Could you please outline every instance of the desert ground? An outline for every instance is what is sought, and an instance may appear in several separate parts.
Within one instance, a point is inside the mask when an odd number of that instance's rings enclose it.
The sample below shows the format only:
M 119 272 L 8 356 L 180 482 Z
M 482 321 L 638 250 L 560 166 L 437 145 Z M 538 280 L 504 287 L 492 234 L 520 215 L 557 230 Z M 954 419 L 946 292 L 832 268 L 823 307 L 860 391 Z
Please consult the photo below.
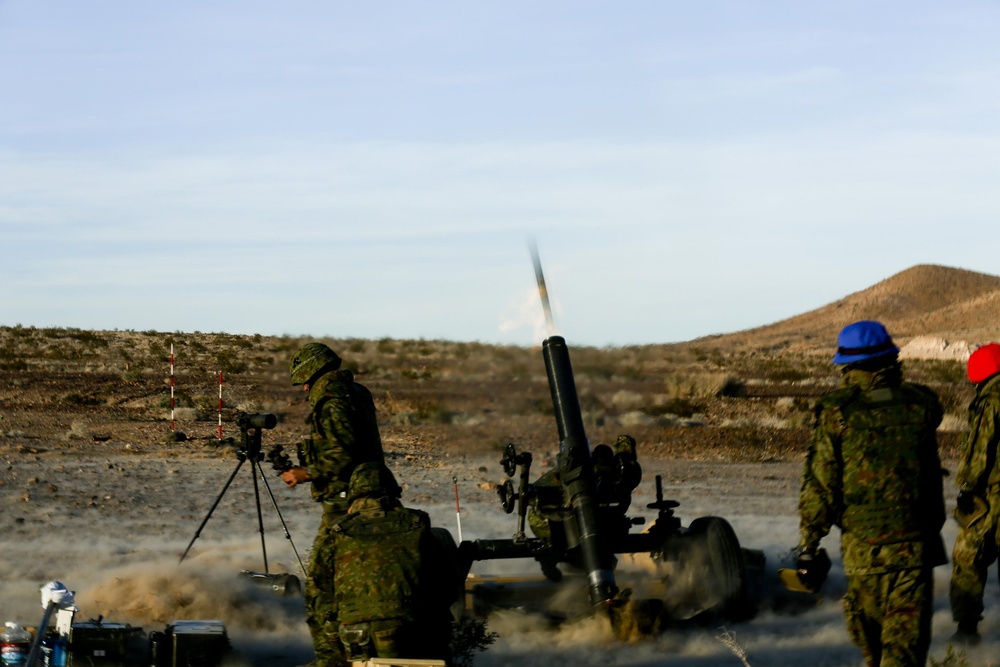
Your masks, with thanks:
M 305 489 L 286 489 L 265 460 L 258 488 L 264 531 L 261 539 L 251 465 L 238 463 L 238 413 L 275 413 L 278 427 L 263 432 L 263 449 L 281 444 L 290 452 L 305 433 L 306 396 L 289 385 L 287 363 L 292 351 L 311 339 L 188 332 L 89 331 L 18 326 L 0 327 L 0 613 L 2 619 L 37 625 L 41 615 L 39 588 L 54 579 L 77 591 L 78 619 L 126 622 L 152 632 L 181 619 L 224 620 L 239 664 L 293 667 L 312 658 L 301 597 L 281 598 L 240 576 L 241 570 L 300 573 L 321 515 Z M 698 667 L 721 665 L 848 667 L 861 664 L 861 655 L 847 640 L 839 599 L 845 588 L 835 533 L 824 542 L 835 563 L 819 598 L 790 604 L 775 582 L 776 568 L 790 564 L 790 549 L 797 541 L 797 494 L 815 398 L 839 382 L 830 360 L 831 344 L 845 319 L 879 318 L 892 305 L 887 323 L 905 353 L 904 373 L 938 392 L 947 414 L 938 434 L 944 465 L 953 470 L 972 389 L 965 380 L 962 350 L 1000 336 L 996 323 L 976 320 L 983 308 L 956 308 L 1000 293 L 1000 279 L 935 267 L 918 267 L 807 315 L 756 330 L 676 344 L 606 349 L 572 347 L 574 379 L 590 446 L 626 433 L 636 437 L 644 478 L 633 497 L 631 515 L 653 519 L 654 477 L 662 475 L 665 497 L 681 502 L 676 513 L 685 526 L 698 517 L 721 516 L 731 523 L 743 547 L 764 552 L 767 566 L 755 586 L 760 609 L 752 620 L 701 627 L 668 627 L 655 635 L 621 642 L 601 619 L 582 619 L 554 627 L 542 616 L 507 609 L 486 619 L 499 639 L 476 659 L 477 666 L 575 664 Z M 436 524 L 465 539 L 512 537 L 516 518 L 502 512 L 495 486 L 505 478 L 498 461 L 508 442 L 533 453 L 535 476 L 552 466 L 559 446 L 552 404 L 540 349 L 443 341 L 326 339 L 374 395 L 388 463 L 404 486 L 404 503 L 428 511 Z M 983 644 L 964 655 L 971 666 L 1000 665 L 1000 589 L 994 569 L 987 589 Z M 932 659 L 946 665 L 946 640 L 953 630 L 947 600 L 949 568 L 937 568 Z M 476 563 L 472 574 L 538 574 L 536 563 L 512 560 Z M 617 575 L 641 591 L 643 562 L 622 557 Z M 949 520 L 943 536 L 951 545 L 956 527 Z M 929 302 L 935 284 L 951 291 Z M 457 482 L 461 511 L 456 517 L 453 479 Z M 946 481 L 946 501 L 953 507 L 955 490 Z
M 60 580 L 77 593 L 78 621 L 98 618 L 159 630 L 176 619 L 224 620 L 240 664 L 290 666 L 308 662 L 311 652 L 301 597 L 281 598 L 239 576 L 241 570 L 263 571 L 265 547 L 269 571 L 299 573 L 296 551 L 306 561 L 319 514 L 304 489 L 286 489 L 265 461 L 261 469 L 268 484 L 260 484 L 264 547 L 259 535 L 251 465 L 240 465 L 235 453 L 189 444 L 153 454 L 104 445 L 97 452 L 59 446 L 6 448 L 0 453 L 4 533 L 0 593 L 2 617 L 32 625 L 40 618 L 39 588 L 47 581 Z M 838 600 L 845 587 L 834 534 L 824 543 L 835 557 L 834 570 L 815 605 L 780 606 L 774 575 L 778 565 L 787 565 L 797 534 L 796 504 L 800 462 L 723 463 L 656 458 L 644 460 L 644 481 L 634 496 L 633 507 L 652 519 L 653 512 L 641 509 L 653 498 L 653 476 L 662 475 L 666 496 L 681 503 L 677 511 L 685 525 L 698 516 L 718 515 L 730 521 L 744 547 L 764 550 L 768 561 L 760 590 L 761 609 L 754 619 L 717 626 L 667 629 L 657 635 L 626 642 L 617 640 L 606 623 L 592 618 L 553 627 L 542 617 L 515 611 L 501 611 L 488 618 L 488 628 L 500 635 L 494 645 L 476 657 L 476 665 L 547 665 L 562 659 L 593 665 L 858 665 L 861 655 L 848 642 Z M 515 530 L 514 517 L 501 511 L 491 484 L 504 478 L 495 456 L 425 458 L 389 449 L 390 465 L 405 487 L 404 501 L 429 512 L 435 524 L 458 534 L 452 477 L 457 477 L 463 538 L 510 537 Z M 971 665 L 995 665 L 1000 643 L 1000 595 L 994 578 L 988 588 L 984 645 L 968 653 Z M 933 654 L 943 661 L 952 627 L 947 605 L 948 568 L 937 569 Z M 496 561 L 475 564 L 474 574 L 537 574 L 534 562 Z M 291 539 L 287 538 L 265 488 L 270 488 Z M 727 643 L 745 651 L 745 664 Z M 951 524 L 944 535 L 949 544 L 955 536 Z M 190 544 L 190 552 L 182 564 L 179 557 Z M 621 573 L 633 567 L 623 558 Z M 222 495 L 210 517 L 209 508 Z

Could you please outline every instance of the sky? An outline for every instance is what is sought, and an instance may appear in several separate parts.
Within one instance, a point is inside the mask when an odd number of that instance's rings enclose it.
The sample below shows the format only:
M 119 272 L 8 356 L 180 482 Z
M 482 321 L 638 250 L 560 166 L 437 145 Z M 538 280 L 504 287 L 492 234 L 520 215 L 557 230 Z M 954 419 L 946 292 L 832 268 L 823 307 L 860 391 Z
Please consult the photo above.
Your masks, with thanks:
M 608 1 L 259 1 L 0 0 L 0 325 L 469 341 L 535 346 L 547 335 L 528 248 L 537 243 L 559 332 L 571 344 L 606 346 L 675 342 L 768 324 L 827 304 L 915 265 L 930 263 L 1000 275 L 996 240 L 1000 193 L 1000 6 L 993 2 Z

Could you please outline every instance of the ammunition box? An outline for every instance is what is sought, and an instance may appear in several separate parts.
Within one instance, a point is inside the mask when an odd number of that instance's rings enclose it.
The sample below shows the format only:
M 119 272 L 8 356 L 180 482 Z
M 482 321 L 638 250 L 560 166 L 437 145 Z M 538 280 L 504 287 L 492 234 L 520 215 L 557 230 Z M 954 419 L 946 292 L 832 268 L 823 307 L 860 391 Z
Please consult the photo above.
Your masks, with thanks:
M 72 623 L 69 644 L 69 658 L 77 665 L 94 666 L 122 664 L 135 648 L 137 642 L 141 642 L 144 637 L 142 628 L 123 623 L 104 623 L 99 621 Z
M 209 620 L 177 620 L 166 630 L 172 637 L 172 657 L 170 663 L 171 667 L 214 667 L 220 664 L 223 658 L 231 648 L 223 621 Z

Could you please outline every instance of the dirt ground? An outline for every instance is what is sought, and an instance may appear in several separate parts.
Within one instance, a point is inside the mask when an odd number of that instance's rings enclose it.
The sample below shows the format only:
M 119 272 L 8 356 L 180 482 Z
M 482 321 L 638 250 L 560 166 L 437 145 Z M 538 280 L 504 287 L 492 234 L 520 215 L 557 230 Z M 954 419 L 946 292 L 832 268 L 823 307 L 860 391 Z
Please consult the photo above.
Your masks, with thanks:
M 300 341 L 260 339 L 218 340 L 219 336 L 171 335 L 189 366 L 188 376 L 179 375 L 178 422 L 169 430 L 166 376 L 141 367 L 144 359 L 162 358 L 167 346 L 161 334 L 116 332 L 100 337 L 88 332 L 8 330 L 0 372 L 0 617 L 34 626 L 41 619 L 40 587 L 56 579 L 77 592 L 78 620 L 102 619 L 159 631 L 175 620 L 223 620 L 235 650 L 233 664 L 293 667 L 313 657 L 301 596 L 279 597 L 240 572 L 302 573 L 321 514 L 305 489 L 287 489 L 266 460 L 258 471 L 236 456 L 240 438 L 232 420 L 239 411 L 277 413 L 278 427 L 263 432 L 262 450 L 295 442 L 304 432 L 305 396 L 288 383 L 286 356 Z M 665 376 L 646 368 L 634 377 L 615 372 L 634 351 L 620 349 L 607 358 L 581 353 L 577 376 L 592 446 L 626 432 L 637 438 L 644 479 L 634 494 L 630 516 L 654 519 L 655 476 L 662 476 L 665 497 L 681 503 L 676 513 L 685 527 L 699 517 L 721 516 L 731 523 L 743 547 L 764 553 L 767 565 L 753 583 L 759 611 L 753 619 L 723 626 L 671 627 L 634 641 L 617 640 L 607 623 L 591 616 L 557 626 L 524 608 L 492 613 L 486 621 L 499 638 L 475 665 L 530 667 L 555 664 L 705 667 L 709 665 L 846 666 L 860 664 L 860 654 L 848 641 L 838 600 L 845 589 L 835 534 L 824 542 L 835 563 L 822 595 L 791 605 L 776 584 L 777 567 L 790 564 L 790 549 L 797 541 L 797 499 L 809 400 L 823 384 L 755 384 L 737 398 L 725 395 L 698 401 L 700 412 L 688 418 L 652 409 L 666 389 L 702 376 L 686 372 Z M 545 378 L 534 351 L 355 341 L 354 356 L 366 355 L 364 381 L 375 393 L 388 463 L 404 487 L 404 503 L 425 510 L 457 539 L 511 538 L 517 521 L 500 508 L 495 486 L 505 478 L 498 461 L 508 441 L 533 452 L 532 478 L 551 468 L 558 444 Z M 1000 589 L 990 581 L 982 647 L 968 654 L 971 666 L 987 665 L 1000 650 Z M 937 569 L 933 655 L 941 658 L 953 628 L 947 606 L 948 568 Z M 247 370 L 227 374 L 223 441 L 219 441 L 215 419 L 217 360 L 247 360 Z M 473 575 L 539 575 L 537 563 L 514 560 L 475 563 Z M 641 558 L 621 557 L 616 576 L 639 596 L 648 580 Z M 433 354 L 468 352 L 467 368 L 426 367 Z M 585 594 L 569 585 L 555 595 L 560 603 L 580 601 Z M 941 432 L 942 453 L 953 456 L 958 433 Z M 954 540 L 954 526 L 949 522 L 944 538 Z
M 300 573 L 298 559 L 307 560 L 319 513 L 304 489 L 286 489 L 265 460 L 257 486 L 264 532 L 259 531 L 252 464 L 240 462 L 231 448 L 189 442 L 145 451 L 114 443 L 73 444 L 38 442 L 32 446 L 0 444 L 0 525 L 3 531 L 0 613 L 6 619 L 35 625 L 40 617 L 39 587 L 54 579 L 77 591 L 78 618 L 132 623 L 152 632 L 177 619 L 224 620 L 241 664 L 291 666 L 309 661 L 311 652 L 301 597 L 281 598 L 238 575 L 242 570 Z M 654 499 L 654 477 L 662 474 L 665 496 L 680 502 L 677 513 L 685 525 L 698 516 L 719 515 L 730 521 L 744 547 L 763 550 L 768 560 L 763 577 L 761 612 L 754 619 L 724 627 L 670 629 L 637 642 L 620 643 L 599 620 L 583 621 L 554 628 L 542 619 L 514 611 L 497 613 L 487 622 L 501 638 L 475 661 L 477 665 L 541 665 L 568 658 L 587 665 L 741 665 L 733 647 L 744 651 L 752 665 L 857 665 L 861 656 L 848 642 L 837 598 L 845 588 L 838 561 L 818 603 L 792 613 L 776 606 L 772 579 L 797 537 L 796 508 L 800 461 L 721 463 L 657 458 L 643 458 L 644 478 L 633 499 L 634 514 L 654 516 L 644 505 Z M 429 511 L 435 524 L 445 527 L 466 539 L 511 537 L 516 519 L 500 509 L 493 485 L 505 478 L 494 455 L 431 457 L 388 446 L 389 463 L 404 486 L 404 502 Z M 948 568 L 938 568 L 933 655 L 944 655 L 944 639 L 952 632 L 946 597 Z M 475 564 L 477 574 L 538 573 L 534 562 L 498 561 Z M 989 639 L 1000 631 L 1000 598 L 994 581 L 989 589 L 984 630 Z M 975 666 L 989 664 L 1000 643 L 991 639 L 969 656 Z M 456 517 L 453 476 L 456 480 L 462 512 Z M 835 535 L 825 544 L 833 555 L 838 554 Z M 947 527 L 945 540 L 954 540 L 953 526 Z M 623 558 L 622 573 L 632 566 Z

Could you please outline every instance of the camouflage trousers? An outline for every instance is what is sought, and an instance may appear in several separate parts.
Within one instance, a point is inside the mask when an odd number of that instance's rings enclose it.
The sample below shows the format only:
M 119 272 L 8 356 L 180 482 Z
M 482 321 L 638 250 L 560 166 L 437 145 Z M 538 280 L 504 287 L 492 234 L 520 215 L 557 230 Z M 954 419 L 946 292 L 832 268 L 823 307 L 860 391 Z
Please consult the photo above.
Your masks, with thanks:
M 984 608 L 983 597 L 989 566 L 998 559 L 1000 551 L 1000 498 L 995 491 L 988 500 L 990 508 L 986 515 L 978 519 L 970 525 L 959 525 L 952 557 L 953 565 L 950 586 L 950 600 L 953 619 L 960 623 L 978 624 Z
M 933 593 L 933 569 L 927 567 L 879 574 L 848 576 L 848 589 L 843 600 L 847 628 L 854 644 L 860 648 L 869 667 L 924 667 L 930 646 Z
M 304 590 L 304 594 L 308 626 L 313 640 L 316 667 L 342 667 L 348 665 L 344 650 L 339 638 L 339 624 L 334 594 L 334 541 L 332 526 L 344 516 L 343 512 L 326 510 L 324 514 L 313 544 Z

